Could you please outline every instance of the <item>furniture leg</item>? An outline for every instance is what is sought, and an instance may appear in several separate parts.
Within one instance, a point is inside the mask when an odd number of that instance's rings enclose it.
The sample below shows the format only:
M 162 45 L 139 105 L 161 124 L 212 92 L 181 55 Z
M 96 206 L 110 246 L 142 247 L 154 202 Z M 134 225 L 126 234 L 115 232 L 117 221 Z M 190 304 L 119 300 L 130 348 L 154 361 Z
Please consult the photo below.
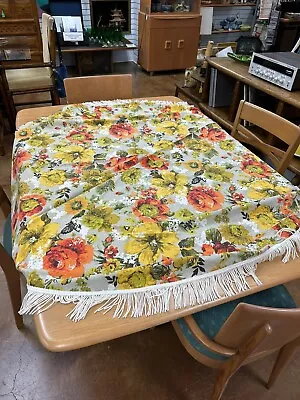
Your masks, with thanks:
M 275 383 L 276 382 L 283 371 L 292 358 L 295 352 L 300 346 L 300 336 L 293 341 L 285 345 L 285 346 L 281 348 L 275 363 L 267 384 L 267 388 L 270 389 Z
M 0 156 L 3 156 L 5 154 L 4 145 L 4 121 L 2 112 L 0 110 Z
M 175 85 L 175 97 L 180 97 L 178 96 L 179 92 L 178 85 Z
M 221 397 L 230 379 L 234 374 L 241 366 L 246 359 L 251 355 L 268 334 L 271 334 L 272 330 L 269 324 L 266 324 L 259 328 L 256 333 L 247 340 L 239 349 L 236 355 L 232 356 L 226 363 L 223 368 L 220 372 L 217 378 L 214 388 L 213 394 L 210 400 L 220 400 Z
M 232 98 L 232 102 L 230 106 L 229 113 L 229 121 L 233 122 L 235 119 L 235 118 L 238 108 L 240 101 L 241 83 L 241 82 L 237 80 L 235 84 L 235 85 Z
M 18 271 L 17 271 L 14 263 L 10 256 L 8 255 L 2 246 L 0 246 L 1 266 L 5 275 L 7 283 L 14 315 L 15 322 L 18 329 L 21 329 L 23 326 L 23 318 L 18 312 L 21 306 L 22 302 L 21 297 L 21 293 L 20 276 Z
M 78 75 L 81 76 L 82 76 L 82 71 L 81 58 L 79 53 L 77 52 L 76 51 L 75 55 L 77 70 Z
M 113 52 L 111 51 L 107 52 L 109 53 L 109 73 L 113 73 Z
M 211 68 L 209 64 L 206 69 L 206 73 L 205 80 L 203 85 L 202 96 L 202 101 L 206 103 L 208 103 L 209 98 L 210 82 Z
M 55 87 L 53 87 L 50 92 L 52 103 L 52 105 L 60 105 L 60 100 Z

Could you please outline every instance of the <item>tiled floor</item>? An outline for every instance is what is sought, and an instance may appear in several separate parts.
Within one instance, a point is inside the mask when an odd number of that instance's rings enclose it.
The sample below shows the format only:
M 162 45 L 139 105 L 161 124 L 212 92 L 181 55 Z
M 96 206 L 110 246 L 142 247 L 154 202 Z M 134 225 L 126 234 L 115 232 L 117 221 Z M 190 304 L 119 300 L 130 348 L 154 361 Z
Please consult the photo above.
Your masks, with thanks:
M 15 328 L 10 307 L 8 303 L 8 295 L 3 274 L 0 272 L 0 400 L 161 400 L 209 400 L 216 372 L 198 363 L 183 349 L 170 324 L 88 348 L 66 353 L 50 353 L 43 349 L 37 339 L 31 317 L 25 317 L 25 330 L 19 331 Z M 300 400 L 300 353 L 298 353 L 276 386 L 269 392 L 264 386 L 271 370 L 275 354 L 241 369 L 232 379 L 223 397 L 224 400 Z M 138 97 L 147 96 L 170 95 L 174 94 L 174 84 L 182 80 L 183 74 L 161 74 L 151 77 L 128 65 L 123 71 L 134 71 L 134 95 Z M 10 153 L 12 137 L 6 136 L 6 157 L 0 157 L 0 181 L 9 192 L 10 172 Z M 288 286 L 296 301 L 300 304 L 299 282 L 294 282 Z

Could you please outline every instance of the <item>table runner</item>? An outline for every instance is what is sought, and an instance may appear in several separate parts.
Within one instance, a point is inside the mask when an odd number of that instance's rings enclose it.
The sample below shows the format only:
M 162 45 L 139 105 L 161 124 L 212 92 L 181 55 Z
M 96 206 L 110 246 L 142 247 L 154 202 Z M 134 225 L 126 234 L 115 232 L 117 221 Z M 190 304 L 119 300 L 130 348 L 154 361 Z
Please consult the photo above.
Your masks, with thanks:
M 114 317 L 150 315 L 170 310 L 171 303 L 177 308 L 199 304 L 235 294 L 248 289 L 246 278 L 250 276 L 260 285 L 255 273 L 257 264 L 282 254 L 284 262 L 297 255 L 300 245 L 299 190 L 229 135 L 196 108 L 183 102 L 175 103 L 157 101 L 119 100 L 66 106 L 61 112 L 26 124 L 17 131 L 13 151 L 12 186 L 12 211 L 13 255 L 17 268 L 26 276 L 28 289 L 20 313 L 33 313 L 45 310 L 55 302 L 75 303 L 69 318 L 75 321 L 84 318 L 91 307 L 99 305 L 95 311 L 114 309 Z

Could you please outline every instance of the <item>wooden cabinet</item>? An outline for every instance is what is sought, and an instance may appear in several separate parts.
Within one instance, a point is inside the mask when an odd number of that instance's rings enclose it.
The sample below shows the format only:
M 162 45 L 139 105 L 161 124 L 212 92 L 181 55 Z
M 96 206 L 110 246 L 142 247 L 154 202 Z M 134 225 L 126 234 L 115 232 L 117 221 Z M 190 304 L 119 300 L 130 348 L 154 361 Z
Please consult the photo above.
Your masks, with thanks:
M 201 18 L 198 13 L 165 13 L 167 14 L 157 13 L 147 14 L 143 12 L 139 12 L 139 51 L 138 62 L 148 72 L 167 70 L 183 69 L 195 65 L 196 61 L 200 31 L 200 24 Z
M 0 18 L 0 38 L 16 38 L 15 42 L 18 42 L 21 47 L 30 49 L 31 54 L 31 58 L 30 62 L 42 62 L 42 46 L 41 37 L 36 0 L 0 0 L 0 13 L 2 9 L 5 14 L 5 18 Z

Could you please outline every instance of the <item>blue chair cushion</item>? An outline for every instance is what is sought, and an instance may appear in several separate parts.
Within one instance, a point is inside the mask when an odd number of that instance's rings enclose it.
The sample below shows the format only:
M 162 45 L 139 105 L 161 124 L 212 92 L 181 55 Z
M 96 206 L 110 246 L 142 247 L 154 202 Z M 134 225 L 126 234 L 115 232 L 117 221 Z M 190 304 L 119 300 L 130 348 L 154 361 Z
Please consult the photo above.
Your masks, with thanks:
M 213 339 L 217 334 L 224 323 L 239 303 L 244 303 L 273 308 L 298 308 L 288 290 L 282 285 L 280 285 L 275 287 L 226 303 L 202 311 L 194 314 L 193 317 L 198 326 L 208 338 Z M 185 337 L 196 350 L 209 357 L 218 360 L 226 360 L 226 357 L 222 356 L 210 351 L 206 347 L 199 343 L 187 326 L 184 319 L 178 319 L 177 323 Z
M 7 252 L 11 257 L 12 253 L 12 240 L 11 221 L 11 215 L 9 215 L 9 216 L 6 220 L 4 225 L 3 238 L 3 246 Z

